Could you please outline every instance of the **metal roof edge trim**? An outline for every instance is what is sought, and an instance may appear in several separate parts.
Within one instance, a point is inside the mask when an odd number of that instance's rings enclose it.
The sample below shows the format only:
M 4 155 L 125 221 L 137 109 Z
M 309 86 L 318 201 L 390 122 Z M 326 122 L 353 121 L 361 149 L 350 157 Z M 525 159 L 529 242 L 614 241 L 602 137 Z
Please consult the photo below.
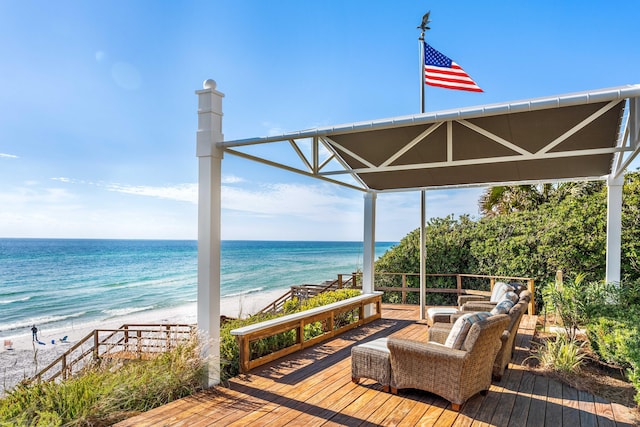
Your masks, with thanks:
M 532 98 L 532 99 L 476 106 L 389 118 L 324 127 L 291 132 L 273 136 L 224 141 L 218 144 L 223 148 L 243 146 L 305 138 L 358 132 L 370 130 L 379 130 L 404 126 L 435 123 L 440 121 L 457 120 L 490 116 L 508 113 L 515 113 L 555 108 L 640 97 L 640 84 L 632 84 L 617 87 L 572 93 L 548 97 Z

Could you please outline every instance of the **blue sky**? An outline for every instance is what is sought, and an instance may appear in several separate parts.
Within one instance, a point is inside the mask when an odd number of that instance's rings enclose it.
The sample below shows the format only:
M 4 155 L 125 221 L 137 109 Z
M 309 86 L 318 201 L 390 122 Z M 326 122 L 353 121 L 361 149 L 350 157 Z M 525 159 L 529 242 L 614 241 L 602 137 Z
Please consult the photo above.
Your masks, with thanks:
M 196 238 L 197 219 L 196 94 L 205 79 L 215 79 L 224 97 L 223 131 L 227 140 L 269 135 L 306 128 L 419 113 L 418 25 L 425 10 L 431 10 L 430 44 L 459 63 L 486 92 L 480 94 L 427 87 L 427 111 L 455 108 L 639 83 L 640 1 L 489 1 L 319 1 L 74 1 L 53 2 L 0 0 L 0 237 L 157 238 Z M 229 156 L 223 162 L 223 239 L 362 240 L 363 194 Z M 380 194 L 377 213 L 377 240 L 397 241 L 419 224 L 419 193 Z M 481 189 L 428 192 L 429 215 L 464 214 L 478 215 L 477 202 Z

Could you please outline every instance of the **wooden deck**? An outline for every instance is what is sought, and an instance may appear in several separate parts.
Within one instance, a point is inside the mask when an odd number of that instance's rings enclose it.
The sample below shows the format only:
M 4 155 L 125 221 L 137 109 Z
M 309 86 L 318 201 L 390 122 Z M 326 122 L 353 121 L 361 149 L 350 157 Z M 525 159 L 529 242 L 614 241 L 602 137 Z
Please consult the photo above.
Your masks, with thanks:
M 358 385 L 351 382 L 351 347 L 360 342 L 394 334 L 421 339 L 426 339 L 427 326 L 416 322 L 418 311 L 416 306 L 383 305 L 383 318 L 334 338 L 328 341 L 258 368 L 250 374 L 233 378 L 227 387 L 216 387 L 176 401 L 121 422 L 117 426 L 266 426 L 299 425 L 386 426 L 390 425 L 455 426 L 635 426 L 632 410 L 528 371 L 519 364 L 526 354 L 535 324 L 535 316 L 525 316 L 520 327 L 514 360 L 500 382 L 495 382 L 486 396 L 477 395 L 468 400 L 459 412 L 452 411 L 448 402 L 438 396 L 417 390 L 401 390 L 399 395 L 384 393 L 378 383 L 365 379 Z

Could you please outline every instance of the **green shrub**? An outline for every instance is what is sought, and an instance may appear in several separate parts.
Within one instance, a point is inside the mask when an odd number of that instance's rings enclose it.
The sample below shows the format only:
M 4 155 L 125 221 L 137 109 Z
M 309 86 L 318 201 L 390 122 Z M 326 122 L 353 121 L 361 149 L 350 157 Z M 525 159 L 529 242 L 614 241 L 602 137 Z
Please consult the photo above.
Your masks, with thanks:
M 589 313 L 587 325 L 587 333 L 592 348 L 601 360 L 609 364 L 613 364 L 626 369 L 627 376 L 636 390 L 636 401 L 640 404 L 640 343 L 638 339 L 640 331 L 640 280 L 626 281 L 622 284 L 609 284 L 596 286 L 588 292 L 598 296 L 591 299 L 593 303 L 589 307 Z M 599 304 L 594 303 L 599 300 Z
M 284 303 L 283 314 L 266 313 L 244 319 L 235 319 L 227 322 L 221 326 L 220 336 L 221 380 L 225 381 L 239 373 L 239 350 L 236 337 L 230 334 L 231 330 L 261 322 L 284 315 L 306 310 L 354 297 L 361 294 L 359 290 L 353 289 L 343 289 L 329 292 L 325 292 L 303 301 L 295 298 Z M 291 330 L 250 343 L 251 358 L 257 358 L 290 346 L 295 343 L 295 330 Z M 305 327 L 305 340 L 320 335 L 326 330 L 326 326 L 321 322 L 316 322 Z M 350 323 L 354 318 L 354 312 L 342 313 L 335 321 L 336 328 L 346 323 Z
M 463 273 L 529 277 L 537 284 L 552 282 L 558 269 L 563 270 L 566 276 L 573 276 L 578 272 L 584 272 L 586 282 L 599 280 L 605 275 L 606 257 L 606 187 L 602 182 L 560 183 L 554 191 L 534 206 L 508 210 L 504 213 L 473 220 L 466 216 L 431 219 L 426 226 L 426 258 L 427 274 Z M 626 172 L 623 186 L 621 269 L 624 284 L 640 280 L 640 172 Z M 376 272 L 419 273 L 420 233 L 416 228 L 376 261 Z M 399 293 L 391 295 L 384 294 L 383 302 L 400 302 Z M 540 286 L 536 286 L 536 309 L 541 309 Z M 411 297 L 417 301 L 418 294 L 413 292 Z M 409 287 L 419 287 L 410 282 Z
M 634 398 L 639 407 L 640 405 L 640 366 L 635 366 L 627 371 L 628 377 L 630 381 L 633 385 L 636 391 Z
M 640 334 L 640 329 L 637 323 L 640 319 L 620 320 L 604 317 L 600 317 L 591 321 L 587 327 L 587 333 L 593 349 L 599 357 L 599 358 L 607 363 L 626 368 L 630 368 L 634 360 L 640 361 L 640 342 L 637 341 Z

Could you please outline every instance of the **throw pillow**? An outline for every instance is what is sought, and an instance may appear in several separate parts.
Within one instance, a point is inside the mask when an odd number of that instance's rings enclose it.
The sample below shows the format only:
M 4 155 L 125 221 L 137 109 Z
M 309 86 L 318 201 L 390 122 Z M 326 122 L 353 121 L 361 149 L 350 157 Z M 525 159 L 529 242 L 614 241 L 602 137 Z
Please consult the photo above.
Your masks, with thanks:
M 517 303 L 519 301 L 519 297 L 516 293 L 512 291 L 507 291 L 503 296 L 501 300 L 509 300 L 513 302 L 513 303 Z
M 456 349 L 461 349 L 468 332 L 473 324 L 484 319 L 488 318 L 491 314 L 487 312 L 472 312 L 463 315 L 456 320 L 445 342 L 444 346 Z
M 513 289 L 514 288 L 503 282 L 496 282 L 494 285 L 490 298 L 490 302 L 497 302 L 501 301 L 505 293 L 515 290 Z
M 505 299 L 500 302 L 492 309 L 490 313 L 493 315 L 500 314 L 508 314 L 511 309 L 515 305 L 514 302 L 508 299 Z

